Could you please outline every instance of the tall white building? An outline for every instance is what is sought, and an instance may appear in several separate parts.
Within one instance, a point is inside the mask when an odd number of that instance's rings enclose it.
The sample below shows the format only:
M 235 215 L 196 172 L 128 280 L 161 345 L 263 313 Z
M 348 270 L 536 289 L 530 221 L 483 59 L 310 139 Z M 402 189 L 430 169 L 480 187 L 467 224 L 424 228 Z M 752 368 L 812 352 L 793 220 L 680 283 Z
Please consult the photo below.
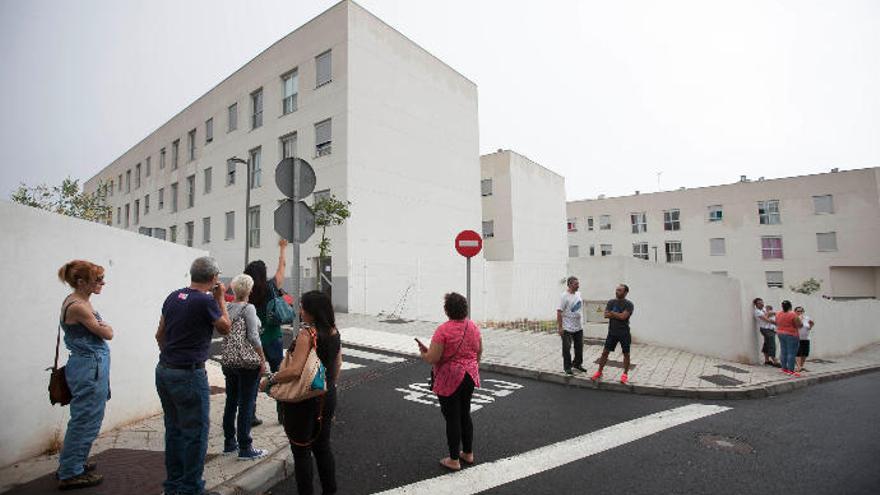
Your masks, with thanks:
M 811 278 L 822 281 L 820 293 L 837 299 L 880 298 L 880 167 L 769 180 L 743 180 L 732 184 L 611 198 L 592 199 L 569 202 L 567 206 L 568 247 L 570 259 L 594 256 L 632 256 L 652 263 L 671 264 L 700 271 L 735 277 L 759 294 L 764 287 L 791 287 Z
M 352 217 L 343 226 L 331 228 L 333 299 L 337 309 L 373 314 L 383 312 L 409 317 L 440 319 L 443 293 L 464 288 L 452 239 L 462 229 L 479 229 L 481 212 L 476 85 L 355 3 L 345 0 L 279 40 L 120 156 L 85 184 L 86 191 L 94 191 L 100 181 L 112 183 L 112 225 L 209 250 L 229 277 L 243 269 L 245 239 L 251 244 L 250 259 L 263 259 L 271 272 L 276 267 L 278 235 L 273 231 L 273 213 L 283 196 L 274 183 L 274 166 L 286 155 L 308 160 L 318 175 L 315 196 L 328 193 L 351 202 Z M 305 289 L 313 285 L 318 233 L 303 246 L 301 263 Z M 245 166 L 228 161 L 235 156 L 252 162 L 251 228 L 245 233 Z

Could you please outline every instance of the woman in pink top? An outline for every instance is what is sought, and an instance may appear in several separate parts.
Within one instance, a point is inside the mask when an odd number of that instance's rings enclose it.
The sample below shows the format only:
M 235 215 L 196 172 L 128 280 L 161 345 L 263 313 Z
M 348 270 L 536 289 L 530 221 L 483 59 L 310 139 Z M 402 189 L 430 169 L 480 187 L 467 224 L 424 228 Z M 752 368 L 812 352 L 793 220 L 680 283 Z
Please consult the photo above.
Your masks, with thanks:
M 471 398 L 475 387 L 480 387 L 479 367 L 482 351 L 482 341 L 479 328 L 468 318 L 468 303 L 465 297 L 455 292 L 445 295 L 444 309 L 449 321 L 439 326 L 432 337 L 429 349 L 420 344 L 421 357 L 426 362 L 433 365 L 434 381 L 433 390 L 438 397 L 446 424 L 446 434 L 450 455 L 439 462 L 450 470 L 456 471 L 461 469 L 460 460 L 470 464 L 474 464 L 473 445 L 473 426 L 470 414 Z
M 795 359 L 799 344 L 799 329 L 802 324 L 798 314 L 792 311 L 792 303 L 786 300 L 782 302 L 782 312 L 776 315 L 777 336 L 780 342 L 780 359 L 783 372 L 795 376 L 800 376 L 795 371 Z

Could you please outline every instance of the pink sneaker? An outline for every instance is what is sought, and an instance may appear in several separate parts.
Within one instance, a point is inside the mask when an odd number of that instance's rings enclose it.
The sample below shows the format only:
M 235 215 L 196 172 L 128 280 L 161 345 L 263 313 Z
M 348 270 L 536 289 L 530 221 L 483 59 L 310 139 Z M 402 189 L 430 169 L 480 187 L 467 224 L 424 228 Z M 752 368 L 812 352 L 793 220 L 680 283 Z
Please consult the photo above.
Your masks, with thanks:
M 591 378 L 591 381 L 595 381 L 593 382 L 600 380 L 602 376 L 602 373 L 597 371 Z
M 623 384 L 627 384 L 628 382 L 628 375 L 625 373 L 621 375 L 620 382 Z

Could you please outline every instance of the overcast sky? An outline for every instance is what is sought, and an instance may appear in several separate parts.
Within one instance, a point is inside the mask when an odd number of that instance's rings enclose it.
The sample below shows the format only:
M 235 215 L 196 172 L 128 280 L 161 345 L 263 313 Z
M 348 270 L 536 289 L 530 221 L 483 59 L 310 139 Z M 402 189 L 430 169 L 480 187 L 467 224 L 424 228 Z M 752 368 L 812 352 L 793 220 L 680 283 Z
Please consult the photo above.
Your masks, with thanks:
M 667 189 L 735 182 L 741 174 L 769 178 L 880 165 L 880 0 L 711 1 L 360 0 L 360 4 L 479 85 L 480 152 L 513 149 L 565 177 L 568 199 L 653 191 Z M 199 0 L 89 1 L 0 0 L 0 109 L 0 147 L 4 152 L 0 192 L 5 199 L 19 182 L 56 184 L 66 176 L 87 179 L 279 38 L 336 3 L 332 0 L 244 1 Z

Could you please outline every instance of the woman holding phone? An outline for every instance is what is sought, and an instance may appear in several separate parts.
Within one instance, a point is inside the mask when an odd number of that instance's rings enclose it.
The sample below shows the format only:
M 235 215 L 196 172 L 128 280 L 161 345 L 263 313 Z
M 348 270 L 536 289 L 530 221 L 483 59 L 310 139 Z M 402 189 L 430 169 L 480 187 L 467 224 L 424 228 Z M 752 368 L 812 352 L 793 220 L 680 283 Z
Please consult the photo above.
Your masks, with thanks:
M 421 357 L 424 361 L 433 366 L 433 384 L 432 389 L 438 397 L 446 424 L 446 433 L 449 456 L 440 460 L 441 465 L 450 470 L 457 471 L 461 469 L 461 461 L 472 465 L 475 461 L 473 451 L 473 425 L 470 413 L 471 398 L 475 387 L 480 387 L 479 364 L 482 353 L 482 341 L 479 327 L 468 319 L 468 302 L 465 296 L 452 292 L 444 295 L 444 310 L 449 320 L 437 328 L 428 347 L 418 341 Z

